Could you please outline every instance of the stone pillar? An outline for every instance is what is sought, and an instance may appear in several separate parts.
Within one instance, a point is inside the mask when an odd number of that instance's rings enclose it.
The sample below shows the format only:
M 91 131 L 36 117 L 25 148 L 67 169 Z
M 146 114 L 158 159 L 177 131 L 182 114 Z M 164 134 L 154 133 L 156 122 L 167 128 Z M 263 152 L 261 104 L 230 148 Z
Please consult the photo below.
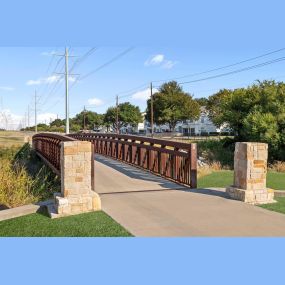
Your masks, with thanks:
M 226 191 L 232 199 L 240 200 L 247 203 L 254 204 L 258 204 L 271 203 L 275 202 L 273 198 L 274 198 L 274 190 L 266 188 L 267 161 L 268 155 L 268 145 L 264 143 L 259 143 L 239 142 L 235 144 L 234 167 L 234 186 L 227 187 Z
M 91 143 L 86 141 L 69 141 L 67 142 L 61 142 L 61 193 L 55 193 L 54 198 L 54 205 L 49 207 L 49 213 L 52 218 L 93 211 L 102 209 L 99 195 L 95 192 L 94 192 L 92 188 L 94 176 L 94 161 Z

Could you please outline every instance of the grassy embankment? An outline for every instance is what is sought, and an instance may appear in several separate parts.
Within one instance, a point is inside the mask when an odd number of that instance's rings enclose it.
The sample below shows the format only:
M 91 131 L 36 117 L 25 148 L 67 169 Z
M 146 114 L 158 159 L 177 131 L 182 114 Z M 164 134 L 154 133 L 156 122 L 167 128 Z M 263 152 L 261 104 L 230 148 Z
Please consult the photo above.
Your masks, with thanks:
M 24 144 L 24 136 L 27 134 L 20 132 L 0 132 L 0 210 L 40 201 L 51 197 L 53 192 L 60 191 L 59 179 L 38 159 L 28 144 Z M 110 217 L 102 211 L 89 213 L 52 220 L 47 215 L 45 211 L 0 222 L 0 236 L 4 237 L 7 236 L 35 237 L 64 236 L 68 237 L 109 236 L 132 236 L 127 231 Z
M 42 162 L 31 149 L 30 144 L 25 144 L 21 147 L 0 147 L 0 207 L 2 209 L 15 207 L 48 199 L 48 198 L 52 197 L 53 192 L 58 192 L 60 188 L 59 178 L 45 165 Z

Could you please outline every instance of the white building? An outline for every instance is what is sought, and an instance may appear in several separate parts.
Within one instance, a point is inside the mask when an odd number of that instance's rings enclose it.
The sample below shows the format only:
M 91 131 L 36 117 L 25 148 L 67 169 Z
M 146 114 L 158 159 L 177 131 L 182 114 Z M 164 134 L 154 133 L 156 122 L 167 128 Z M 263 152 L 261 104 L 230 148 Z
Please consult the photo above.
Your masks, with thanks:
M 198 120 L 185 120 L 177 123 L 175 128 L 175 132 L 179 133 L 185 136 L 204 135 L 208 135 L 216 133 L 229 132 L 229 129 L 225 126 L 221 128 L 216 127 L 210 119 L 205 108 L 201 106 L 201 114 Z M 145 120 L 145 113 L 142 113 L 143 118 L 143 122 L 134 127 L 129 125 L 129 126 L 120 128 L 121 133 L 128 133 L 147 134 L 151 133 L 151 126 L 149 122 Z M 169 124 L 159 125 L 154 124 L 154 132 L 159 133 L 170 132 L 170 129 L 168 125 Z

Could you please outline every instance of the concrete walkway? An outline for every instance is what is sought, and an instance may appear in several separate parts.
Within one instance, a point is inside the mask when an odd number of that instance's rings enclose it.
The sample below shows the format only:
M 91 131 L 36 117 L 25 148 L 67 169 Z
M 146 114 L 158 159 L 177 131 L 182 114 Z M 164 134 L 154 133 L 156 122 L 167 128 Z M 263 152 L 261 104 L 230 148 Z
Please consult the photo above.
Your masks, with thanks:
M 263 209 L 259 207 L 228 199 L 223 189 L 198 189 L 192 190 L 161 178 L 136 168 L 102 156 L 96 155 L 95 170 L 95 188 L 101 197 L 103 210 L 135 236 L 285 236 L 285 215 Z

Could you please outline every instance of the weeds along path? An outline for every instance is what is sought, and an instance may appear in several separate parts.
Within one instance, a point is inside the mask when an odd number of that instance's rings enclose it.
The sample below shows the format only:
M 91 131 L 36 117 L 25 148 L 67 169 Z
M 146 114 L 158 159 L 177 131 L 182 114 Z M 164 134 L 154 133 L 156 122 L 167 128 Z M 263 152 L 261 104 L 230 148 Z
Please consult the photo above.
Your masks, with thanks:
M 59 179 L 51 171 L 48 167 L 44 165 L 38 157 L 34 153 L 29 144 L 25 143 L 22 147 L 0 147 L 0 209 L 5 209 L 15 207 L 48 199 L 52 196 L 53 192 L 58 192 L 60 188 Z

